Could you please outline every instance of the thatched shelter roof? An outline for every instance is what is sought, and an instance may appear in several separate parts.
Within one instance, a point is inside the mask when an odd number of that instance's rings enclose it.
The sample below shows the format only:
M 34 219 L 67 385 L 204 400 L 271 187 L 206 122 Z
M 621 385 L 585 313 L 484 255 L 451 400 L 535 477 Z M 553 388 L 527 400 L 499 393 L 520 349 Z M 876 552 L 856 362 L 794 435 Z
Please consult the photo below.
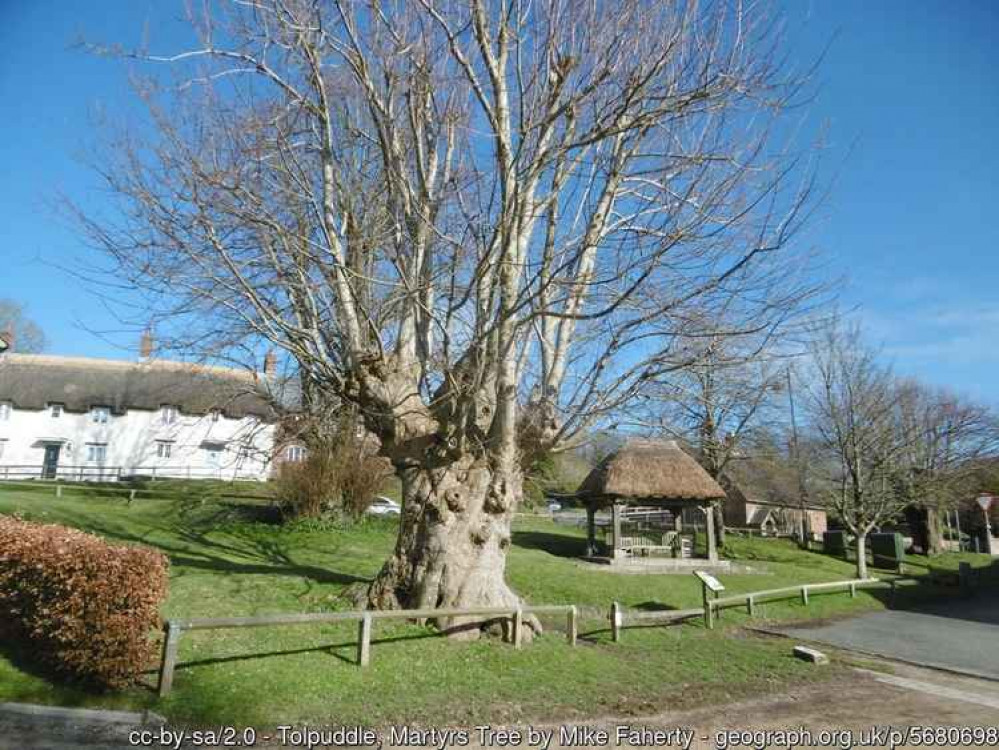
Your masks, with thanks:
M 726 497 L 724 490 L 699 464 L 673 441 L 631 440 L 598 464 L 583 481 L 577 492 L 582 498 L 593 500 L 623 498 L 633 498 L 645 501 L 667 500 L 709 501 Z

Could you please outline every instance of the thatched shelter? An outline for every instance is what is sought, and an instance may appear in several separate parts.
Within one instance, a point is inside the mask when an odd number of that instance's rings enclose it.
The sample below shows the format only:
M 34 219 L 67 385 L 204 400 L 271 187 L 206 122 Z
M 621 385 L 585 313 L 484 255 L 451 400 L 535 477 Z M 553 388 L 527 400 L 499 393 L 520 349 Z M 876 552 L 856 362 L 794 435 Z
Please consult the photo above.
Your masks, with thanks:
M 684 535 L 684 526 L 690 531 L 703 525 L 707 538 L 707 558 L 712 561 L 717 561 L 713 515 L 710 511 L 714 502 L 725 498 L 725 491 L 697 462 L 673 441 L 631 440 L 598 464 L 583 481 L 577 493 L 587 508 L 588 556 L 596 556 L 596 511 L 611 507 L 611 522 L 606 544 L 608 555 L 611 560 L 665 553 L 674 558 L 689 557 L 693 549 L 691 534 Z

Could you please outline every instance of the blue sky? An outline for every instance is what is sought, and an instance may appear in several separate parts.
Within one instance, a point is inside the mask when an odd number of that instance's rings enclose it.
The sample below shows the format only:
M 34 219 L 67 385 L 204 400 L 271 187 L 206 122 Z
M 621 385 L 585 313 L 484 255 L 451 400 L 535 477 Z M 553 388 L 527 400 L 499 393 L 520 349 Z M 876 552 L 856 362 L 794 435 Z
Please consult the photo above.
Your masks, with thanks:
M 803 239 L 823 252 L 829 272 L 847 278 L 841 305 L 857 308 L 867 329 L 899 370 L 999 404 L 999 220 L 999 148 L 995 147 L 999 128 L 999 45 L 999 3 L 967 0 L 826 0 L 787 0 L 793 55 L 803 67 L 832 42 L 817 75 L 818 95 L 808 114 L 809 126 L 828 125 L 824 170 L 831 192 Z M 124 357 L 137 336 L 119 326 L 77 279 L 58 268 L 86 256 L 84 247 L 71 229 L 59 223 L 50 205 L 57 191 L 100 206 L 92 176 L 74 157 L 87 148 L 94 111 L 130 117 L 126 69 L 118 62 L 92 57 L 72 46 L 77 39 L 134 45 L 146 37 L 154 48 L 171 50 L 182 44 L 181 3 L 170 0 L 31 0 L 0 0 L 0 164 L 0 296 L 22 300 L 48 334 L 52 353 Z

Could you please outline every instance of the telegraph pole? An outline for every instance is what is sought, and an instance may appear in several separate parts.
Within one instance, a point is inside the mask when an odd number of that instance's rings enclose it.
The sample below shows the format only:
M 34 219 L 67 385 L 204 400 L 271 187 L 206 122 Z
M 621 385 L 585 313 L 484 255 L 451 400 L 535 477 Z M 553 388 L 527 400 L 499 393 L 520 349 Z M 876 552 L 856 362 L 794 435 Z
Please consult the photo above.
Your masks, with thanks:
M 785 369 L 785 375 L 788 395 L 792 433 L 792 441 L 791 446 L 799 487 L 799 498 L 801 507 L 800 528 L 800 544 L 803 548 L 807 548 L 807 535 L 808 531 L 806 503 L 807 491 L 805 484 L 804 469 L 800 457 L 793 388 L 790 370 L 790 364 Z

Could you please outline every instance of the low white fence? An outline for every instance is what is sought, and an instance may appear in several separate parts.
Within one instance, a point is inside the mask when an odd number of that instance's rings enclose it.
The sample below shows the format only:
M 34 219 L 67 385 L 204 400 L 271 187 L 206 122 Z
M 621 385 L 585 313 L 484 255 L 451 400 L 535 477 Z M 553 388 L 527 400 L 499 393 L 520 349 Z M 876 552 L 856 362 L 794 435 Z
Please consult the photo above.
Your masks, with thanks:
M 0 481 L 27 481 L 106 482 L 141 479 L 152 481 L 168 479 L 190 479 L 194 480 L 209 479 L 226 481 L 239 480 L 253 481 L 261 479 L 257 472 L 244 472 L 232 467 L 147 466 L 62 465 L 55 467 L 47 467 L 43 465 L 0 465 Z

